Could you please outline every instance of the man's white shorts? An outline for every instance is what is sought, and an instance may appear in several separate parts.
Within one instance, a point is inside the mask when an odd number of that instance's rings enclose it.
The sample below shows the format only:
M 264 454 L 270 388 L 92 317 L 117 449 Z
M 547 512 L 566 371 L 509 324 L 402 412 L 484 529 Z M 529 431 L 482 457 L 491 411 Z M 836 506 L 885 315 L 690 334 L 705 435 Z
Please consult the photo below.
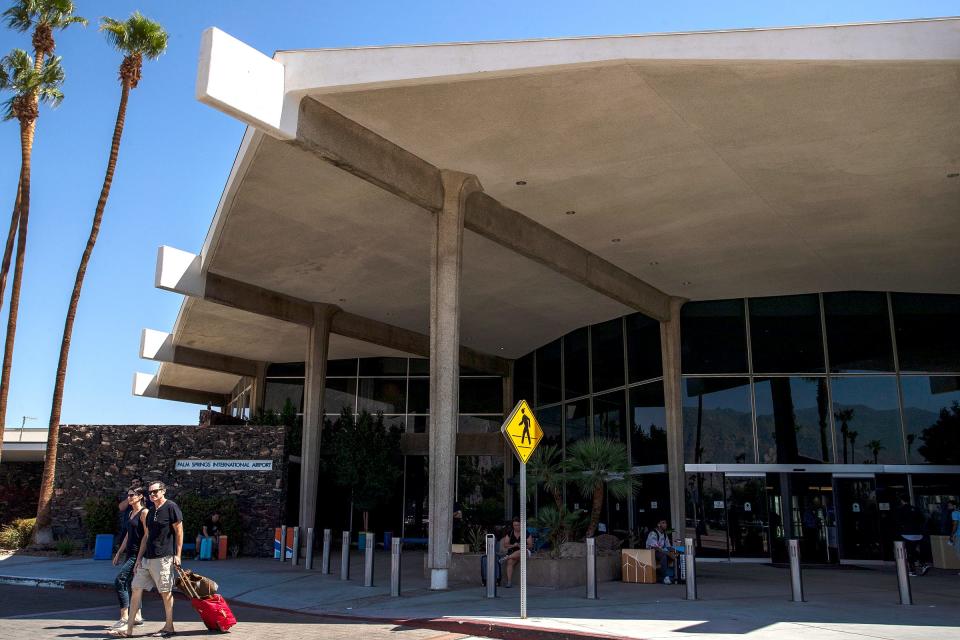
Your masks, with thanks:
M 142 558 L 141 567 L 137 570 L 132 583 L 132 589 L 142 589 L 148 591 L 156 587 L 157 591 L 161 593 L 171 592 L 174 585 L 174 571 L 173 556 L 157 558 Z

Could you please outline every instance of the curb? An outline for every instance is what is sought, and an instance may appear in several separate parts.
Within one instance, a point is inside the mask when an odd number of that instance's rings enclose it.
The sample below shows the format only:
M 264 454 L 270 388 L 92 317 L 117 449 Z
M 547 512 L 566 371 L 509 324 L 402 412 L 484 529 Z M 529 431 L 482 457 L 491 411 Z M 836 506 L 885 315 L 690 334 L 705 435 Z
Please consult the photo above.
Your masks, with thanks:
M 273 611 L 291 613 L 343 622 L 385 624 L 491 638 L 497 640 L 637 640 L 621 636 L 548 628 L 539 628 L 508 622 L 489 622 L 466 618 L 398 618 L 328 613 L 315 613 L 257 604 L 234 600 L 238 604 L 247 607 Z M 112 590 L 115 586 L 111 583 L 78 580 L 50 579 L 0 575 L 0 585 L 28 586 L 40 588 Z

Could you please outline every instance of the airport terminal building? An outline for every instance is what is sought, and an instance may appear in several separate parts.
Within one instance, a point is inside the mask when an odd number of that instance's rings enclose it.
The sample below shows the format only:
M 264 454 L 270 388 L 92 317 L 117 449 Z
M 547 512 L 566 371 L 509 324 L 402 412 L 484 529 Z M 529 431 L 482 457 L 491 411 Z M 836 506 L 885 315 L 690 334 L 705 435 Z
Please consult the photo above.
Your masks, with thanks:
M 572 39 L 278 52 L 270 58 L 214 28 L 204 34 L 197 88 L 198 99 L 249 125 L 200 254 L 161 247 L 155 285 L 186 296 L 172 331 L 145 330 L 140 355 L 161 362 L 155 375 L 136 374 L 135 394 L 216 406 L 240 419 L 293 402 L 304 420 L 293 508 L 300 526 L 337 526 L 347 506 L 330 490 L 319 460 L 325 422 L 344 409 L 378 411 L 402 432 L 403 476 L 394 505 L 375 514 L 376 528 L 428 539 L 432 587 L 446 587 L 454 502 L 503 518 L 517 510 L 516 466 L 498 431 L 505 413 L 520 398 L 532 403 L 549 442 L 563 449 L 579 439 L 604 436 L 624 442 L 641 489 L 628 501 L 607 500 L 603 519 L 610 531 L 636 530 L 664 517 L 696 539 L 700 556 L 739 560 L 782 560 L 785 538 L 798 537 L 807 563 L 890 561 L 893 511 L 901 495 L 926 510 L 935 528 L 946 500 L 960 490 L 960 18 L 853 25 Z M 579 509 L 584 499 L 567 490 L 567 505 Z

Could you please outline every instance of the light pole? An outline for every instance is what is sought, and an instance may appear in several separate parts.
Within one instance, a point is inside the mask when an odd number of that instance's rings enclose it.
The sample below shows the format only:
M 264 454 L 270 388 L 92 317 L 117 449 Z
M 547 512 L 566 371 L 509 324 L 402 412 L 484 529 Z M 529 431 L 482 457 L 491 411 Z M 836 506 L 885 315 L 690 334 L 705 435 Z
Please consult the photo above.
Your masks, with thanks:
M 37 417 L 22 416 L 22 420 L 21 427 L 19 435 L 19 441 L 22 441 L 23 429 L 24 431 L 26 419 L 27 420 L 37 420 Z

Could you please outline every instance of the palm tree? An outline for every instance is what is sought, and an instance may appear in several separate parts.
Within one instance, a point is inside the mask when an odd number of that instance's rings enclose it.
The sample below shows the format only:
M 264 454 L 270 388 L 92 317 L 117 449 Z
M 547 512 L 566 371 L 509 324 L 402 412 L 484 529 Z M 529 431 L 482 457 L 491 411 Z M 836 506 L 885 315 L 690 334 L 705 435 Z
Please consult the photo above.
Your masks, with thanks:
M 32 41 L 34 52 L 34 69 L 39 73 L 46 58 L 52 56 L 56 46 L 53 34 L 55 30 L 62 30 L 73 24 L 87 25 L 87 19 L 73 15 L 75 8 L 72 0 L 19 0 L 2 13 L 2 17 L 10 29 L 23 32 L 33 29 Z M 20 195 L 20 187 L 18 183 L 17 193 L 0 268 L 0 302 L 3 298 L 19 219 Z
M 159 23 L 150 20 L 138 12 L 134 12 L 126 21 L 103 17 L 99 28 L 106 33 L 108 42 L 124 56 L 119 68 L 121 94 L 106 171 L 88 239 L 78 267 L 65 321 L 52 399 L 46 453 L 35 530 L 35 540 L 39 545 L 52 542 L 50 506 L 53 493 L 58 436 L 64 387 L 73 327 L 87 267 L 96 242 L 114 176 L 125 119 L 129 92 L 138 86 L 141 76 L 143 58 L 156 59 L 165 52 L 169 37 Z
M 865 446 L 872 452 L 874 459 L 874 464 L 878 464 L 879 452 L 886 449 L 880 440 L 875 440 L 868 441 Z
M 562 511 L 564 507 L 562 496 L 563 484 L 563 468 L 561 450 L 555 445 L 544 445 L 539 447 L 527 466 L 527 473 L 533 481 L 532 484 L 528 484 L 528 492 L 534 492 L 538 485 L 543 485 L 544 489 L 550 493 L 554 500 L 558 511 Z
M 21 164 L 19 180 L 19 204 L 17 253 L 13 279 L 2 367 L 0 371 L 0 444 L 5 423 L 11 369 L 25 256 L 30 202 L 30 178 L 32 149 L 40 103 L 55 106 L 63 100 L 61 88 L 64 76 L 59 57 L 49 58 L 38 70 L 33 60 L 26 51 L 16 49 L 0 61 L 0 89 L 11 91 L 14 95 L 4 103 L 3 120 L 18 119 L 20 126 L 21 150 Z
M 593 438 L 579 441 L 569 447 L 565 473 L 567 480 L 577 488 L 584 497 L 593 500 L 589 524 L 585 536 L 589 537 L 593 536 L 600 518 L 606 488 L 616 499 L 625 499 L 632 494 L 636 486 L 636 481 L 633 476 L 627 475 L 630 469 L 625 444 L 606 438 Z

